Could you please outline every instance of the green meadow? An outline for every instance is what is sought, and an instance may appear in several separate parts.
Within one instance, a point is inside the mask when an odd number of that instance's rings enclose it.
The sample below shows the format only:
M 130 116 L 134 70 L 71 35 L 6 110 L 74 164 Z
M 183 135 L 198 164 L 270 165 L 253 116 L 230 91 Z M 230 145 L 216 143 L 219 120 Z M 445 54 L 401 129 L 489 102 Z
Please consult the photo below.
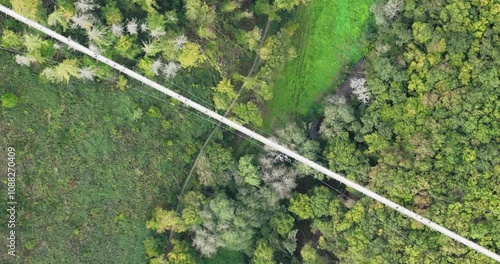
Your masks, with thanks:
M 267 120 L 266 127 L 272 127 L 294 114 L 304 115 L 326 92 L 331 92 L 336 87 L 337 79 L 341 73 L 360 60 L 362 53 L 361 40 L 369 14 L 369 8 L 374 0 L 312 0 L 308 5 L 298 10 L 292 22 L 297 23 L 299 27 L 294 45 L 297 51 L 298 56 L 286 65 L 281 77 L 275 84 L 274 98 L 267 103 Z
M 0 144 L 2 148 L 1 159 L 7 160 L 6 147 L 13 147 L 16 151 L 16 169 L 17 231 L 18 235 L 17 246 L 18 263 L 145 263 L 146 259 L 143 241 L 154 233 L 145 227 L 155 206 L 173 206 L 180 188 L 186 167 L 190 164 L 198 143 L 211 127 L 209 123 L 184 111 L 130 88 L 123 92 L 115 89 L 111 82 L 78 82 L 61 85 L 52 84 L 40 78 L 37 70 L 16 65 L 12 54 L 0 51 L 0 95 L 13 92 L 19 99 L 17 106 L 10 108 L 0 108 Z M 161 116 L 148 114 L 148 110 L 153 105 L 161 111 Z M 6 194 L 0 198 L 0 210 L 6 212 Z M 2 253 L 0 263 L 9 263 L 10 257 Z M 135 86 L 135 88 L 154 93 L 150 88 Z M 5 238 L 7 229 L 1 228 L 0 235 Z M 159 237 L 158 245 L 164 245 L 165 239 Z

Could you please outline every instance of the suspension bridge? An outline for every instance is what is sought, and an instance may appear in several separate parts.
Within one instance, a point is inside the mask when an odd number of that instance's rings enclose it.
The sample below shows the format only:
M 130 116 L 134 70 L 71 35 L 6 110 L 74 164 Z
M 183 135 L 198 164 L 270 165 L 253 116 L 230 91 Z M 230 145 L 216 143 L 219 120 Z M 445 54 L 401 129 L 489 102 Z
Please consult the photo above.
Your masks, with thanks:
M 425 225 L 434 230 L 474 250 L 489 257 L 494 260 L 500 262 L 500 255 L 493 252 L 470 240 L 416 213 L 340 175 L 301 155 L 225 117 L 163 86 L 158 83 L 147 78 L 116 62 L 111 60 L 68 38 L 36 22 L 25 17 L 0 4 L 0 12 L 5 14 L 67 45 L 72 48 L 97 60 L 142 83 L 163 93 L 164 94 L 177 100 L 209 117 L 218 121 L 273 149 L 282 153 L 337 181 L 341 182 L 347 186 L 368 196 L 375 200 L 420 223 Z

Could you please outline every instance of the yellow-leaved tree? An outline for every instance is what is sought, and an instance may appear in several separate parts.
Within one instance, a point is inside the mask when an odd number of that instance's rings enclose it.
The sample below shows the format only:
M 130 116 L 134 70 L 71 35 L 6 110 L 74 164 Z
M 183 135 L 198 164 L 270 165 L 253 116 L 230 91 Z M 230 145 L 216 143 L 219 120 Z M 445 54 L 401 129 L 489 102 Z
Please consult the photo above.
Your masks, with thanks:
M 79 70 L 77 67 L 78 60 L 74 59 L 66 59 L 56 66 L 47 68 L 42 71 L 41 75 L 46 78 L 50 81 L 54 83 L 60 83 L 64 82 L 68 83 L 71 76 L 79 78 Z
M 205 60 L 205 56 L 201 53 L 201 49 L 199 45 L 195 43 L 189 42 L 182 49 L 181 55 L 180 55 L 179 59 L 178 59 L 180 63 L 182 68 L 185 68 L 197 66 L 199 63 L 204 61 Z
M 234 98 L 236 98 L 237 94 L 234 90 L 234 86 L 232 85 L 230 80 L 225 78 L 221 80 L 217 86 L 213 88 L 215 92 L 213 96 L 213 100 L 216 108 L 222 110 L 226 110 L 229 106 Z
M 42 16 L 41 7 L 41 1 L 39 0 L 11 0 L 12 9 L 16 12 L 20 14 L 38 22 L 40 22 L 44 20 Z
M 167 230 L 173 230 L 177 232 L 183 232 L 187 230 L 187 227 L 184 222 L 181 218 L 175 211 L 171 210 L 164 210 L 160 208 L 156 208 L 154 212 L 153 211 L 153 216 L 151 220 L 147 221 L 146 226 L 147 228 L 152 229 L 159 233 L 161 233 Z
M 61 8 L 56 8 L 48 17 L 47 23 L 51 26 L 61 25 L 63 29 L 63 33 L 64 32 L 70 27 L 69 22 L 70 24 L 71 17 L 73 17 L 74 13 L 72 10 L 67 9 L 63 7 L 59 7 Z

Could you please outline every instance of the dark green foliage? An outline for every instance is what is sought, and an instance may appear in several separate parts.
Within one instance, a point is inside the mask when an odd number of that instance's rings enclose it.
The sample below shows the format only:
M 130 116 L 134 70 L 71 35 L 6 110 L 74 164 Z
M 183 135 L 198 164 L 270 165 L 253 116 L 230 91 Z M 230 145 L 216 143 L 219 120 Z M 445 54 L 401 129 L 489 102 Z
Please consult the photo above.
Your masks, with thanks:
M 107 24 L 111 25 L 121 23 L 123 19 L 120 9 L 117 8 L 117 3 L 114 1 L 107 1 L 106 5 L 101 9 L 102 12 Z
M 313 210 L 315 218 L 318 218 L 329 215 L 329 210 L 328 206 L 330 202 L 331 199 L 333 199 L 333 196 L 331 192 L 327 187 L 323 186 L 318 186 L 320 187 L 315 187 L 313 190 L 313 195 L 312 195 L 310 200 L 310 204 Z
M 230 149 L 224 148 L 217 144 L 209 146 L 206 151 L 199 161 L 196 167 L 196 172 L 198 175 L 199 182 L 203 185 L 208 186 L 224 186 L 228 184 L 230 180 L 232 175 L 236 170 L 236 165 L 232 157 Z

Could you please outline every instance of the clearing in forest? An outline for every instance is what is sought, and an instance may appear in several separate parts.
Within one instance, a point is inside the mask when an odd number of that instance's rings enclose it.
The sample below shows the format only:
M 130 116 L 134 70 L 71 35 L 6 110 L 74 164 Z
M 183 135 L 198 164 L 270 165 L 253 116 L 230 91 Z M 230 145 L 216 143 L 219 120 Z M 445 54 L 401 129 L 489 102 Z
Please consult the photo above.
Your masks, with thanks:
M 22 205 L 17 216 L 23 221 L 16 232 L 22 234 L 16 253 L 22 257 L 24 263 L 144 263 L 146 257 L 144 242 L 151 234 L 145 223 L 150 219 L 152 210 L 157 206 L 171 207 L 178 193 L 179 180 L 193 153 L 183 154 L 212 128 L 211 124 L 147 95 L 140 91 L 148 89 L 133 82 L 125 91 L 115 90 L 110 82 L 70 82 L 66 84 L 52 84 L 39 77 L 37 70 L 15 65 L 14 55 L 0 50 L 0 96 L 9 93 L 15 93 L 20 101 L 13 109 L 0 106 L 0 145 L 13 147 L 16 151 L 17 174 L 16 178 L 17 202 Z M 163 117 L 152 116 L 148 110 L 149 106 L 157 106 Z M 0 209 L 5 212 L 7 195 L 0 198 Z M 7 253 L 0 256 L 0 263 L 7 263 Z
M 298 10 L 296 17 L 291 21 L 300 25 L 295 44 L 298 56 L 286 65 L 280 79 L 275 83 L 274 98 L 267 103 L 268 116 L 265 126 L 272 129 L 281 118 L 287 118 L 292 114 L 305 114 L 317 98 L 332 87 L 332 83 L 339 75 L 344 67 L 355 64 L 362 56 L 362 49 L 360 41 L 366 21 L 369 16 L 369 8 L 374 0 L 313 0 L 310 4 Z

